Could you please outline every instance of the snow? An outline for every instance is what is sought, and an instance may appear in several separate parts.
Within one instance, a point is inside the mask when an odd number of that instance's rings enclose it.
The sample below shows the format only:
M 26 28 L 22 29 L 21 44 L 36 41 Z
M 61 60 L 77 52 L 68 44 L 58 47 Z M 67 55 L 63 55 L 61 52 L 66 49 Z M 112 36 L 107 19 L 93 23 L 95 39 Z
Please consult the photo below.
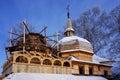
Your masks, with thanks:
M 105 59 L 98 56 L 94 54 L 93 57 L 92 61 L 87 61 L 78 59 L 72 56 L 70 56 L 66 59 L 79 62 L 83 62 L 87 63 L 96 64 L 103 65 L 110 66 L 112 65 L 107 64 L 103 64 L 99 63 L 106 60 L 109 61 L 108 59 Z M 96 60 L 96 58 L 97 58 L 97 59 Z
M 47 74 L 33 73 L 15 73 L 11 74 L 2 80 L 108 80 L 106 78 L 98 76 L 77 76 L 69 74 Z
M 80 62 L 90 63 L 95 64 L 100 64 L 98 61 L 98 63 L 90 61 L 81 60 L 76 58 L 72 56 L 69 56 L 68 59 L 69 60 Z
M 67 28 L 66 31 L 74 31 L 74 29 L 72 28 Z
M 18 53 L 20 53 L 24 51 L 22 50 L 20 51 L 14 51 L 12 52 L 13 54 Z
M 82 42 L 91 43 L 85 39 L 75 36 L 71 36 L 69 37 L 65 37 L 59 41 L 59 43 L 63 43 L 71 41 L 77 40 L 81 42 L 82 40 Z
M 98 62 L 111 61 L 105 58 L 102 58 L 94 54 L 93 57 L 93 62 L 99 63 Z
M 65 37 L 60 40 L 58 44 L 59 45 L 61 45 L 61 47 L 67 45 L 74 45 L 75 43 L 75 46 L 77 42 L 77 49 L 79 48 L 80 51 L 85 51 L 86 52 L 93 53 L 93 48 L 90 42 L 87 40 L 83 38 L 81 38 L 77 36 L 68 36 L 70 37 Z M 76 47 L 75 47 L 74 51 L 75 51 Z M 79 45 L 79 46 L 78 47 L 78 45 Z M 63 51 L 64 51 L 64 50 L 63 49 Z M 66 51 L 66 50 L 65 49 L 65 51 Z
M 79 61 L 81 61 L 76 58 L 72 56 L 70 56 L 69 55 L 68 60 Z

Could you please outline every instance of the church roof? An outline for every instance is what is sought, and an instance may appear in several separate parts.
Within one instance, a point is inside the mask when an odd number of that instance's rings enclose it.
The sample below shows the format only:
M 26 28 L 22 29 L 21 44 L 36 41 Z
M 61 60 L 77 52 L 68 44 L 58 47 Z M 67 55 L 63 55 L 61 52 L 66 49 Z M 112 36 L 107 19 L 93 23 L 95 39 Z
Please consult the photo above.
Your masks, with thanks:
M 80 41 L 86 42 L 87 43 L 91 43 L 85 39 L 81 38 L 77 36 L 71 36 L 69 37 L 65 37 L 58 42 L 63 43 L 65 43 L 69 41 L 71 41 L 77 39 Z
M 94 54 L 93 57 L 93 62 L 99 63 L 98 62 L 111 61 L 105 58 L 100 57 Z
M 2 80 L 108 80 L 106 78 L 99 76 L 77 76 L 69 74 L 47 74 L 33 73 L 13 73 L 15 74 L 11 74 Z
M 74 31 L 74 29 L 72 28 L 67 28 L 65 32 L 68 31 Z
M 65 52 L 76 51 L 80 50 L 81 51 L 90 52 L 88 53 L 93 53 L 93 49 L 91 43 L 87 40 L 77 36 L 68 36 L 70 37 L 65 37 L 60 40 L 59 43 L 59 44 L 63 46 L 66 45 L 77 43 L 75 42 L 78 41 L 78 43 L 80 46 L 80 48 L 78 49 L 71 49 L 73 50 L 69 49 L 71 50 L 65 50 L 61 52 Z
M 70 31 L 74 31 L 74 29 L 72 27 L 72 23 L 69 17 L 68 20 L 65 32 Z
M 112 65 L 106 64 L 102 64 L 99 62 L 109 61 L 110 61 L 110 60 L 103 58 L 100 57 L 94 54 L 92 60 L 93 61 L 87 61 L 78 59 L 72 56 L 70 56 L 66 59 L 79 62 L 83 62 L 93 64 L 103 65 L 110 66 Z

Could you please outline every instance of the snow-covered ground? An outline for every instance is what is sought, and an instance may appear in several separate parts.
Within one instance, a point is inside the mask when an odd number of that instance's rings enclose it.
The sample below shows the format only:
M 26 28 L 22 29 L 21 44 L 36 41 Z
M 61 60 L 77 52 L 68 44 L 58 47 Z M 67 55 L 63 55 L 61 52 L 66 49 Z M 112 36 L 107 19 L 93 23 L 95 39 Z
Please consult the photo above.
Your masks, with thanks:
M 77 76 L 69 74 L 70 75 L 66 74 L 47 74 L 33 73 L 13 73 L 15 74 L 11 74 L 2 80 L 108 80 L 103 77 L 97 76 Z

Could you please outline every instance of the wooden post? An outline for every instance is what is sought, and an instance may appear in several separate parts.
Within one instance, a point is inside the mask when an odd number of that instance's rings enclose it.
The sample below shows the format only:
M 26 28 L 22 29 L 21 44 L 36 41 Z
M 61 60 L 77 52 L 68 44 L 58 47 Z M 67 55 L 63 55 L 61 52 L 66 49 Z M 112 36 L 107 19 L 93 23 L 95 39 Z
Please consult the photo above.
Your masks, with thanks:
M 11 27 L 10 34 L 10 46 L 13 46 L 12 41 L 12 29 Z
M 23 33 L 23 54 L 25 51 L 25 36 L 26 30 L 26 26 L 24 24 L 23 28 L 24 26 Z M 24 21 L 23 24 L 25 23 L 26 25 L 26 21 Z
M 57 48 L 57 52 L 59 51 L 58 40 L 59 33 L 57 31 L 56 36 L 56 40 Z M 59 53 L 57 53 L 57 55 L 59 58 Z
M 45 43 L 47 47 L 46 41 L 47 43 L 46 38 L 46 25 L 44 23 L 44 31 Z

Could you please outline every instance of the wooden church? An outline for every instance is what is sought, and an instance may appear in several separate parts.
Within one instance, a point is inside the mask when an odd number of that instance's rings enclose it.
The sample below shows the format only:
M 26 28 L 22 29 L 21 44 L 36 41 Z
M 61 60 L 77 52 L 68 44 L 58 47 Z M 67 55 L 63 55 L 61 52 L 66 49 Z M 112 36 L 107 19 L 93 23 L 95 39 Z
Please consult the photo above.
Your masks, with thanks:
M 17 34 L 18 36 L 15 42 L 15 39 L 11 39 L 11 46 L 5 48 L 6 50 L 10 55 L 9 55 L 7 60 L 4 64 L 1 78 L 5 78 L 10 75 L 12 74 L 19 73 L 31 73 L 50 74 L 65 74 L 79 76 L 101 76 L 107 78 L 111 78 L 112 73 L 111 72 L 111 65 L 109 65 L 109 60 L 104 58 L 102 58 L 94 54 L 92 45 L 91 44 L 88 40 L 82 38 L 74 35 L 75 30 L 73 29 L 71 20 L 70 19 L 70 14 L 68 10 L 67 17 L 67 24 L 64 33 L 65 36 L 60 40 L 53 40 L 47 37 L 45 33 L 44 35 L 40 33 L 30 32 L 25 22 L 23 22 L 24 28 L 23 33 L 21 34 Z M 47 39 L 48 39 L 54 42 L 55 43 L 51 45 L 48 41 Z M 46 27 L 45 26 L 43 30 L 44 32 L 46 31 Z M 15 33 L 11 32 L 10 31 L 11 34 L 16 35 Z M 58 34 L 55 35 L 58 36 Z M 42 79 L 37 79 L 40 80 Z

